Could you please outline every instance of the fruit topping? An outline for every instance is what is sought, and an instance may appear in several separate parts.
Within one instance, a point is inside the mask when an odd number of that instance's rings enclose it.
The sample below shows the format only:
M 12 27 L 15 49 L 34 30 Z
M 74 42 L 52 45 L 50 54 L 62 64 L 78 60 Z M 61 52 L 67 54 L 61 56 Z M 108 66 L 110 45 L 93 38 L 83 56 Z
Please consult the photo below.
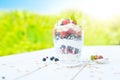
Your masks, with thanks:
M 72 29 L 71 28 L 68 30 L 68 34 L 75 34 L 76 32 Z
M 67 33 L 66 31 L 62 31 L 60 34 L 62 39 L 63 38 L 66 37 Z
M 70 23 L 70 20 L 69 19 L 65 19 L 62 21 L 62 25 L 66 25 Z

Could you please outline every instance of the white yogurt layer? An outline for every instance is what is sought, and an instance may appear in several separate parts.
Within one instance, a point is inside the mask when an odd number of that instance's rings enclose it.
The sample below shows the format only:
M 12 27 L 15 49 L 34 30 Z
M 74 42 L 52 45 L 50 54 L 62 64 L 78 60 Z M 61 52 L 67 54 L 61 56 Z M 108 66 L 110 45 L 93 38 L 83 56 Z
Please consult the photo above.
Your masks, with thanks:
M 62 39 L 58 40 L 55 44 L 56 54 L 58 54 L 59 59 L 64 63 L 68 63 L 69 64 L 70 63 L 75 64 L 73 63 L 78 63 L 80 60 L 81 53 L 83 44 L 82 40 L 77 41 L 71 40 Z M 61 52 L 61 48 L 60 50 L 61 45 L 70 46 L 74 47 L 75 48 L 79 49 L 79 53 L 75 54 L 69 54 L 68 52 L 68 55 L 66 50 L 65 53 L 65 54 Z

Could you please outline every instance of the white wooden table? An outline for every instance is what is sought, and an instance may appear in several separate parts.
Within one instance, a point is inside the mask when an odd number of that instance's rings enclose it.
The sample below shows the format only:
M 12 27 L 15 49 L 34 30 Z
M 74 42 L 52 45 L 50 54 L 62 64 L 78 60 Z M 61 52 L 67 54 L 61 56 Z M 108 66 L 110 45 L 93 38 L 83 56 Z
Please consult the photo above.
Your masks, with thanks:
M 60 65 L 59 62 L 56 63 L 49 60 L 48 60 L 45 62 L 42 61 L 42 58 L 48 56 L 48 57 L 55 56 L 54 50 L 53 48 L 49 49 L 42 50 L 38 51 L 31 52 L 20 54 L 8 56 L 2 57 L 0 57 L 0 80 L 120 80 L 120 46 L 86 46 L 83 48 L 83 52 L 81 56 L 81 63 L 79 66 L 75 67 L 68 67 Z M 97 64 L 93 62 L 89 62 L 90 56 L 93 54 L 100 54 L 107 58 L 109 58 L 109 63 L 105 64 Z

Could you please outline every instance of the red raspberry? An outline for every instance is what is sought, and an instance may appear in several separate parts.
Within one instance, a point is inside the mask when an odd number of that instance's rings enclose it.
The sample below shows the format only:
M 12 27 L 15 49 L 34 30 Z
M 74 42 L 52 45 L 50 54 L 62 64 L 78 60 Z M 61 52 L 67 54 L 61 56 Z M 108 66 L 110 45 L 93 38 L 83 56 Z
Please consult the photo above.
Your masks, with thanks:
M 63 38 L 67 35 L 67 32 L 66 31 L 62 31 L 60 34 L 62 39 Z
M 66 19 L 62 21 L 62 24 L 65 25 L 70 23 L 70 20 L 68 19 Z
M 68 34 L 75 34 L 76 32 L 72 29 L 71 28 L 68 30 Z

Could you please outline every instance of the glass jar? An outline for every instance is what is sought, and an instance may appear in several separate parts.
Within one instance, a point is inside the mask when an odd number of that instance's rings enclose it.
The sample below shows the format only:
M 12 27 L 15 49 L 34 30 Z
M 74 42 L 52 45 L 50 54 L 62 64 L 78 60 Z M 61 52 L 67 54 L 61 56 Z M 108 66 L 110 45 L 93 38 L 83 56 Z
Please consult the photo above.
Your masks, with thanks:
M 79 27 L 81 26 L 78 26 L 74 20 L 66 19 L 61 19 L 55 26 L 54 30 L 53 30 L 54 46 L 55 51 L 57 55 L 60 60 L 61 63 L 67 65 L 76 65 L 80 63 L 80 58 L 82 50 L 83 44 L 83 39 L 84 31 Z

